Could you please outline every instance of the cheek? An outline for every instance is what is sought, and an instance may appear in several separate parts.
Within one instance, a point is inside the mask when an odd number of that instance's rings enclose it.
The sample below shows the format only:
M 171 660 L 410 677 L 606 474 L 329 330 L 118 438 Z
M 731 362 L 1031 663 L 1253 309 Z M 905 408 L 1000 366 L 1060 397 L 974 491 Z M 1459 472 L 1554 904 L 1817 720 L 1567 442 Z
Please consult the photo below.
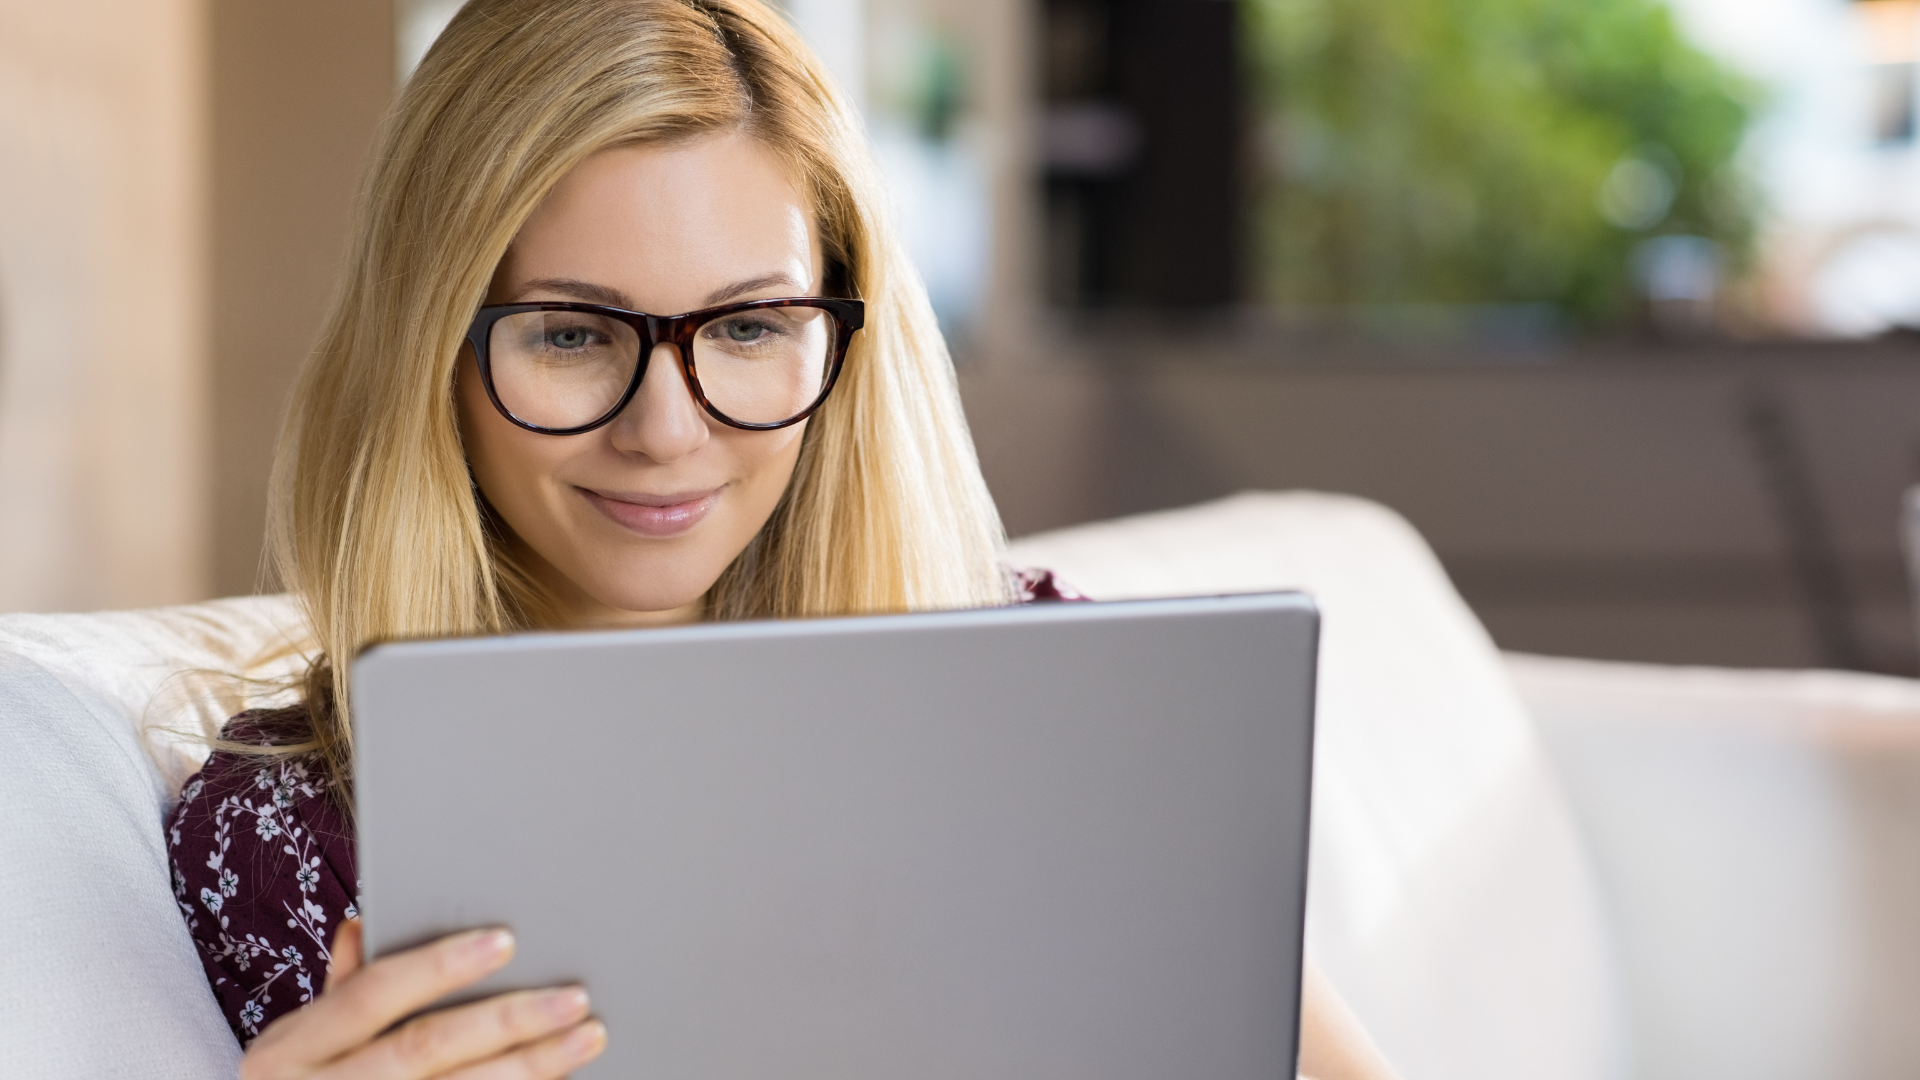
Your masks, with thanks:
M 512 426 L 493 406 L 469 360 L 463 363 L 455 384 L 461 436 L 468 463 L 480 487 L 494 507 L 504 513 L 533 497 L 539 479 L 546 470 L 542 452 L 560 449 L 541 445 L 541 440 L 559 442 Z
M 461 440 L 470 467 L 483 487 L 487 486 L 492 462 L 499 456 L 494 452 L 498 437 L 489 421 L 498 418 L 473 368 L 471 358 L 463 353 L 456 377 L 455 392 Z
M 778 498 L 790 481 L 803 441 L 804 432 L 810 420 L 775 432 L 750 432 L 728 429 L 725 437 L 736 444 L 735 459 L 739 464 L 745 486 L 770 501 Z

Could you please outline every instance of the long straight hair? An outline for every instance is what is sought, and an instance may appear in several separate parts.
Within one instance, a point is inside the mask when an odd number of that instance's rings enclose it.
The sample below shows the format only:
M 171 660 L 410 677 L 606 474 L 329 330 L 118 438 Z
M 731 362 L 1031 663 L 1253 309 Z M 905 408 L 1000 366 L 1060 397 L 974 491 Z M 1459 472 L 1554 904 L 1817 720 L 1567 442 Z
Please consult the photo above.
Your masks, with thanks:
M 1012 589 L 999 560 L 1005 542 L 964 422 L 951 364 L 921 284 L 891 231 L 880 186 L 857 122 L 815 57 L 780 15 L 756 0 L 472 0 L 456 15 L 405 87 L 380 138 L 360 202 L 346 275 L 318 342 L 298 381 L 273 468 L 269 544 L 278 570 L 309 618 L 317 658 L 303 684 L 312 737 L 304 742 L 343 790 L 351 783 L 352 740 L 346 679 L 349 662 L 367 644 L 397 639 L 491 634 L 544 625 L 550 604 L 508 555 L 506 537 L 474 488 L 458 432 L 453 386 L 465 329 L 516 233 L 550 190 L 588 156 L 607 148 L 738 129 L 758 139 L 787 164 L 811 202 L 832 288 L 866 301 L 869 313 L 830 401 L 809 421 L 791 483 L 767 523 L 707 594 L 708 618 L 798 617 L 978 606 L 1009 602 Z

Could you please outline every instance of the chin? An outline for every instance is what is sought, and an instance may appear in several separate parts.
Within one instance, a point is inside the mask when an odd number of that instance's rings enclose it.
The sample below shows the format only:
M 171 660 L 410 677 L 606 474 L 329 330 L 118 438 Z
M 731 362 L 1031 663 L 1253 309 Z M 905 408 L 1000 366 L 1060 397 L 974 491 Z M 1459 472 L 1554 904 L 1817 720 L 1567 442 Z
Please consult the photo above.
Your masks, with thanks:
M 616 610 L 638 614 L 665 612 L 685 607 L 700 600 L 720 575 L 718 571 L 710 576 L 664 572 L 657 568 L 637 569 L 620 580 L 601 583 L 603 587 L 592 589 L 590 593 L 598 602 Z

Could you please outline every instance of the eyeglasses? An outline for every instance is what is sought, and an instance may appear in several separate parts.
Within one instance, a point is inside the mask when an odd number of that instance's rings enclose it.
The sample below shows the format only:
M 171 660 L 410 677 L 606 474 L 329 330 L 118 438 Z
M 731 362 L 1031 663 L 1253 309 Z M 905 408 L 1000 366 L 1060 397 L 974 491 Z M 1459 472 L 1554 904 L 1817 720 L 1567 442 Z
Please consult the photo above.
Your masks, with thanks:
M 742 430 L 772 430 L 800 422 L 820 407 L 836 382 L 852 335 L 865 324 L 862 301 L 820 298 L 784 298 L 742 302 L 671 316 L 658 316 L 593 304 L 553 302 L 480 307 L 468 331 L 488 397 L 504 417 L 524 429 L 551 435 L 579 435 L 609 423 L 635 395 L 657 345 L 673 344 L 696 401 L 717 421 Z

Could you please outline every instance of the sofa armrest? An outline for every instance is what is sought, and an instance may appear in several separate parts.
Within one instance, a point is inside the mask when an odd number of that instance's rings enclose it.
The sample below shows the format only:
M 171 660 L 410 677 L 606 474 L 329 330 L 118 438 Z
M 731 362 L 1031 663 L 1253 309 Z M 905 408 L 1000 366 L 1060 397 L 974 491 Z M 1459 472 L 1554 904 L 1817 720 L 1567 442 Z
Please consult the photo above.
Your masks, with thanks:
M 1426 543 L 1403 519 L 1379 505 L 1349 497 L 1300 492 L 1246 494 L 1210 504 L 1052 532 L 1013 544 L 1017 564 L 1056 570 L 1065 582 L 1098 599 L 1298 589 L 1314 594 L 1323 611 L 1308 928 L 1308 949 L 1404 1076 L 1423 1080 L 1591 1080 L 1622 1075 L 1629 1066 L 1625 1011 L 1603 908 L 1586 853 L 1533 728 L 1489 637 L 1453 589 Z
M 219 1012 L 173 896 L 159 816 L 162 795 L 158 775 L 133 727 L 122 716 L 87 705 L 53 671 L 17 654 L 0 651 L 0 838 L 0 1006 L 0 1036 L 8 1075 L 24 1077 L 134 1076 L 194 1080 L 235 1075 L 240 1049 Z
M 1829 671 L 1740 671 L 1507 655 L 1507 668 L 1532 713 L 1593 850 L 1619 938 L 1633 1009 L 1641 1072 L 1648 1076 L 1851 1077 L 1920 1075 L 1920 919 L 1920 681 Z

